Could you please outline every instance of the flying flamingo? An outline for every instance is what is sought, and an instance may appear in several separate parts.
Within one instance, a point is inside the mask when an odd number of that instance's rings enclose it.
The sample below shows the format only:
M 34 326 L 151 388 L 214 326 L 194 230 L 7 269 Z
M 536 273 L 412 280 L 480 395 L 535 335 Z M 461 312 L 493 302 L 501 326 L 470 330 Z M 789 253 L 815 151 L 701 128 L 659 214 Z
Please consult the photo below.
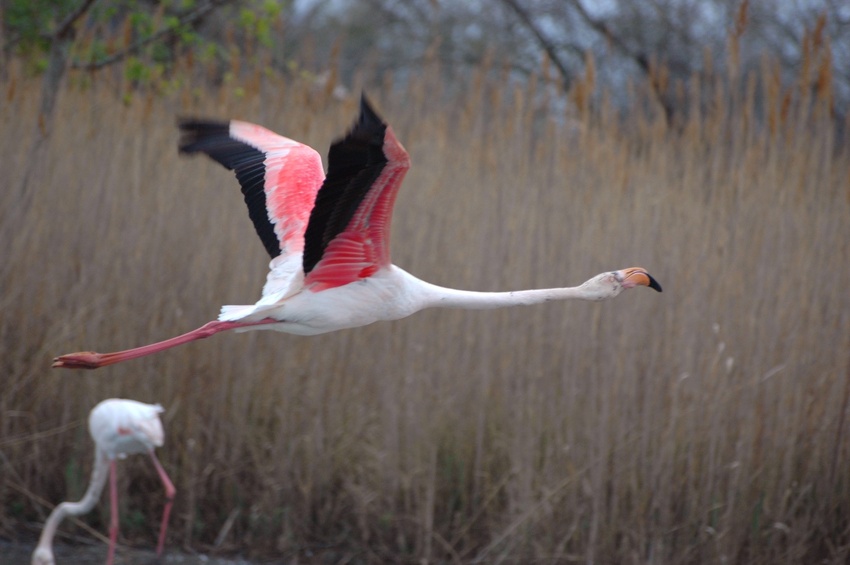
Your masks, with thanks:
M 54 509 L 47 521 L 31 560 L 32 565 L 55 565 L 52 542 L 56 529 L 66 516 L 76 516 L 89 512 L 98 500 L 106 482 L 108 468 L 109 472 L 111 507 L 110 540 L 106 564 L 112 565 L 118 533 L 118 511 L 116 477 L 116 458 L 124 459 L 129 454 L 148 453 L 166 490 L 166 502 L 158 539 L 157 556 L 162 553 L 168 521 L 175 492 L 175 488 L 154 453 L 154 448 L 162 446 L 164 438 L 162 424 L 158 415 L 164 409 L 159 405 L 152 405 L 125 399 L 106 399 L 93 408 L 89 417 L 89 431 L 96 445 L 95 462 L 90 483 L 84 497 L 78 502 L 63 502 Z
M 180 336 L 149 345 L 113 353 L 78 352 L 54 358 L 53 367 L 92 369 L 147 355 L 228 330 L 268 329 L 300 335 L 312 335 L 365 325 L 382 320 L 396 320 L 428 307 L 487 309 L 568 299 L 597 301 L 615 297 L 624 290 L 643 284 L 660 292 L 662 287 L 641 267 L 602 273 L 575 287 L 495 292 L 466 291 L 437 286 L 419 279 L 391 263 L 389 239 L 392 210 L 400 185 L 411 163 L 406 151 L 363 95 L 358 121 L 344 138 L 332 143 L 328 157 L 329 171 L 325 177 L 319 154 L 314 149 L 253 124 L 234 120 L 227 122 L 184 120 L 178 124 L 183 133 L 179 149 L 183 153 L 204 153 L 236 174 L 255 229 L 272 260 L 261 298 L 255 305 L 223 306 L 219 318 Z

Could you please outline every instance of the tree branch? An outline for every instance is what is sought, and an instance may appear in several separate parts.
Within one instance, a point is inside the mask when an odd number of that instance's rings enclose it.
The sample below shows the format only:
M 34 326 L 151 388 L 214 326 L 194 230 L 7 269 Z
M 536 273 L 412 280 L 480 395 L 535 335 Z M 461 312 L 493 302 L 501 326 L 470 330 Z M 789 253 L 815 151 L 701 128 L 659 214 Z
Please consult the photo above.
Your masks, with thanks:
M 531 17 L 527 10 L 523 7 L 515 0 L 502 0 L 504 4 L 511 8 L 525 25 L 530 30 L 549 57 L 552 62 L 561 74 L 565 89 L 569 89 L 572 79 L 572 73 L 568 70 L 566 66 L 559 56 L 557 48 L 542 32 Z
M 95 0 L 83 0 L 77 8 L 68 14 L 64 20 L 59 24 L 53 35 L 53 39 L 66 38 L 68 35 L 73 33 L 73 27 L 77 20 L 81 18 L 89 9 Z
M 582 4 L 580 0 L 571 0 L 577 11 L 589 26 L 603 36 L 617 49 L 625 56 L 635 62 L 647 77 L 658 102 L 662 106 L 669 125 L 673 113 L 673 109 L 671 103 L 660 89 L 658 85 L 652 78 L 652 71 L 648 56 L 642 52 L 633 52 L 619 36 L 613 32 L 606 22 L 602 20 L 597 20 L 590 15 Z
M 635 61 L 638 65 L 645 73 L 649 74 L 650 69 L 648 57 L 643 53 L 633 53 L 618 35 L 614 34 L 606 22 L 593 18 L 587 11 L 582 4 L 580 0 L 572 0 L 572 3 L 578 12 L 588 25 L 613 44 L 622 54 Z
M 176 33 L 176 27 L 169 26 L 163 28 L 151 35 L 140 39 L 125 48 L 99 60 L 87 62 L 75 61 L 71 63 L 71 68 L 86 70 L 97 70 L 115 63 L 119 62 L 149 45 Z M 187 12 L 178 18 L 178 25 L 191 25 L 199 22 L 216 8 L 233 0 L 209 0 L 209 1 Z

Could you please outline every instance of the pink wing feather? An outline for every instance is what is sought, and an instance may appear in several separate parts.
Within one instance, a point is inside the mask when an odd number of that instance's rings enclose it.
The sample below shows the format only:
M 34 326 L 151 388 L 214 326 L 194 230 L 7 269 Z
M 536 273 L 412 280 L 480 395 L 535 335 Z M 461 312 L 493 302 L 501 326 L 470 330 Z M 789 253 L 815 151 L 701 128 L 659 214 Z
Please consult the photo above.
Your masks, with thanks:
M 230 125 L 230 137 L 257 149 L 265 155 L 263 163 L 265 172 L 264 179 L 265 205 L 269 220 L 273 225 L 283 255 L 303 252 L 304 234 L 317 193 L 324 179 L 324 172 L 320 155 L 311 147 L 279 135 L 263 127 L 246 122 L 231 120 Z

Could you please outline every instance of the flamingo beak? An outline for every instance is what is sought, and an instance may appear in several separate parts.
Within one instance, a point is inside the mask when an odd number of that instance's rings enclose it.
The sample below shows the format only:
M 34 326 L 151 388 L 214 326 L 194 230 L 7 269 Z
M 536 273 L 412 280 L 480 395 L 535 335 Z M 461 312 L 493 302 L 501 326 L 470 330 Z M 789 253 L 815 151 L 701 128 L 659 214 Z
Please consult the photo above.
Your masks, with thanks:
M 646 286 L 655 290 L 658 292 L 662 292 L 662 287 L 651 275 L 641 268 L 628 268 L 621 271 L 620 272 L 623 282 L 623 288 L 632 288 L 639 285 Z

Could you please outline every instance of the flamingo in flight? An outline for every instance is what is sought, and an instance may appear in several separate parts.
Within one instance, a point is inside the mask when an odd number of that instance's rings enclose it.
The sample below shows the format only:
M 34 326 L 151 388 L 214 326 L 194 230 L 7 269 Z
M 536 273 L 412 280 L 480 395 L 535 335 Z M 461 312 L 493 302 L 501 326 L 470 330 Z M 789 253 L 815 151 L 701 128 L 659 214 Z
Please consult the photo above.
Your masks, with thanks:
M 54 508 L 47 521 L 31 560 L 31 565 L 54 565 L 55 561 L 52 549 L 52 542 L 56 529 L 65 517 L 85 514 L 94 507 L 106 483 L 107 467 L 109 472 L 111 509 L 110 540 L 106 564 L 113 563 L 119 523 L 116 478 L 116 458 L 124 459 L 129 454 L 148 453 L 166 490 L 166 503 L 162 518 L 157 547 L 157 556 L 162 554 L 169 516 L 176 490 L 154 452 L 154 447 L 162 447 L 164 439 L 163 427 L 158 415 L 164 409 L 159 405 L 152 405 L 131 400 L 114 398 L 102 401 L 92 409 L 89 418 L 89 431 L 96 445 L 95 462 L 90 483 L 84 496 L 79 502 L 64 502 Z
M 478 292 L 441 287 L 422 280 L 391 263 L 389 238 L 393 204 L 411 161 L 390 127 L 378 116 L 364 95 L 361 99 L 359 119 L 345 137 L 331 144 L 326 177 L 320 156 L 314 149 L 257 125 L 235 120 L 228 122 L 182 120 L 178 123 L 183 134 L 179 148 L 181 153 L 204 153 L 228 169 L 234 170 L 258 236 L 271 257 L 270 270 L 259 301 L 255 305 L 223 306 L 219 318 L 180 336 L 149 345 L 113 353 L 77 352 L 54 358 L 53 368 L 92 369 L 151 354 L 227 330 L 268 329 L 306 336 L 366 325 L 380 320 L 396 320 L 430 307 L 487 309 L 571 299 L 598 301 L 615 297 L 625 290 L 642 284 L 660 292 L 662 286 L 642 268 L 630 268 L 602 273 L 575 287 L 493 292 Z

